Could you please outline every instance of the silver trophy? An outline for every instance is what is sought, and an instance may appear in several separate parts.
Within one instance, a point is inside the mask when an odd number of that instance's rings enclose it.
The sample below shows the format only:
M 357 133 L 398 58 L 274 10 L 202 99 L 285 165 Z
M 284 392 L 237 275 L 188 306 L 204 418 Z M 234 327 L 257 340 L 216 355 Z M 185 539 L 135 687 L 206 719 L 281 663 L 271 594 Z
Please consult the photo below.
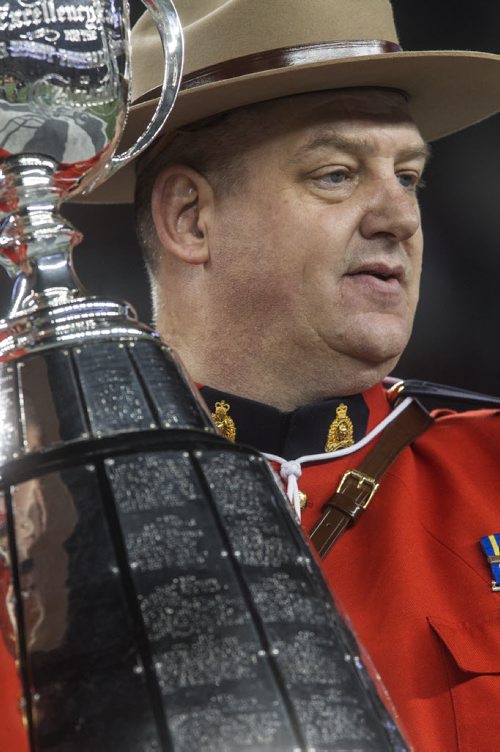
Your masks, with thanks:
M 72 271 L 71 252 L 81 235 L 59 214 L 59 206 L 66 198 L 91 190 L 154 140 L 173 104 L 181 76 L 182 37 L 176 13 L 169 0 L 148 3 L 164 42 L 166 69 L 162 96 L 153 120 L 138 143 L 123 154 L 116 154 L 129 107 L 128 10 L 121 0 L 7 0 L 0 4 L 0 261 L 15 279 L 11 311 L 0 327 L 0 626 L 12 665 L 0 664 L 0 678 L 18 681 L 18 725 L 3 747 L 16 752 L 194 752 L 325 750 L 403 750 L 407 748 L 359 658 L 357 646 L 339 616 L 281 489 L 266 462 L 251 450 L 230 444 L 219 436 L 197 394 L 172 352 L 149 328 L 139 323 L 127 304 L 86 295 Z
M 40 307 L 40 294 L 52 303 L 67 301 L 79 296 L 79 286 L 71 270 L 71 249 L 82 237 L 59 213 L 60 203 L 77 193 L 87 193 L 146 148 L 162 128 L 175 100 L 180 82 L 182 66 L 182 34 L 176 11 L 170 0 L 144 2 L 155 19 L 162 38 L 166 61 L 162 95 L 153 119 L 137 143 L 124 153 L 116 154 L 127 116 L 130 93 L 128 4 L 122 0 L 101 0 L 97 2 L 46 0 L 8 0 L 0 5 L 0 138 L 1 178 L 0 209 L 5 213 L 2 223 L 1 262 L 11 274 L 23 273 L 11 317 L 19 311 Z

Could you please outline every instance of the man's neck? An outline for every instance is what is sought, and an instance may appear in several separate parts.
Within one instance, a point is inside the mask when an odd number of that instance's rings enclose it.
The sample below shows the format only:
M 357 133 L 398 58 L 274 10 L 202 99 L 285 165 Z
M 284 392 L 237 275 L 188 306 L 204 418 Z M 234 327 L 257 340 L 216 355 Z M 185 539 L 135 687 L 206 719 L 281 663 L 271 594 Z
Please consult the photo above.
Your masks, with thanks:
M 214 373 L 208 368 L 201 377 L 195 376 L 194 381 L 200 384 L 209 385 L 221 392 L 232 394 L 242 398 L 266 405 L 284 412 L 289 412 L 303 406 L 315 404 L 328 399 L 342 398 L 363 393 L 376 384 L 381 382 L 386 375 L 385 370 L 375 379 L 373 374 L 359 374 L 356 379 L 352 378 L 343 380 L 327 378 L 323 378 L 322 383 L 317 383 L 305 379 L 300 367 L 295 374 L 292 369 L 287 370 L 287 379 L 266 378 L 266 374 L 258 380 L 249 379 L 247 374 L 243 374 L 239 377 L 228 378 L 226 374 Z
M 347 396 L 362 393 L 383 380 L 397 363 L 397 359 L 380 363 L 370 363 L 329 351 L 318 354 L 313 351 L 294 356 L 290 352 L 266 347 L 266 343 L 257 337 L 237 338 L 236 346 L 232 340 L 227 341 L 220 337 L 214 338 L 207 337 L 186 343 L 169 341 L 179 355 L 193 381 L 200 384 L 207 384 L 219 390 L 274 407 L 283 411 L 290 411 L 304 405 L 312 404 L 330 398 Z

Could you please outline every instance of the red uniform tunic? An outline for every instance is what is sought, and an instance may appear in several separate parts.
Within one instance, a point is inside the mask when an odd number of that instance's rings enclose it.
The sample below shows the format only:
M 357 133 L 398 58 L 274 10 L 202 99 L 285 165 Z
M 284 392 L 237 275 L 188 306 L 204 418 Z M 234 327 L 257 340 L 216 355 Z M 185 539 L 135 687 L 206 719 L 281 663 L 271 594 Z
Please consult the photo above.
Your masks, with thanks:
M 480 546 L 480 537 L 500 532 L 500 411 L 483 410 L 464 413 L 438 412 L 433 426 L 402 452 L 384 476 L 377 494 L 356 524 L 345 533 L 323 562 L 324 575 L 340 607 L 344 610 L 383 681 L 398 712 L 400 723 L 416 752 L 495 752 L 500 746 L 500 592 L 492 592 L 490 568 Z M 238 440 L 289 460 L 324 452 L 325 428 L 337 413 L 332 400 L 298 409 L 288 414 L 204 387 L 201 391 L 211 409 L 215 400 L 227 399 L 237 430 Z M 302 515 L 302 525 L 306 534 L 313 527 L 345 471 L 357 467 L 377 440 L 349 454 L 303 464 L 298 486 L 309 498 Z M 377 385 L 364 394 L 367 423 L 359 404 L 359 395 L 341 400 L 349 405 L 356 443 L 379 424 L 390 412 L 384 387 Z
M 7 595 L 9 584 L 9 578 L 8 571 L 4 566 L 0 555 L 0 626 L 1 630 L 0 637 L 0 752 L 28 752 L 28 742 L 21 711 L 21 687 L 19 677 L 17 672 L 15 660 L 12 654 L 12 627 L 6 607 Z
M 438 416 L 434 425 L 403 452 L 387 472 L 372 503 L 353 528 L 347 531 L 322 564 L 326 578 L 340 606 L 348 613 L 358 637 L 372 659 L 398 711 L 404 730 L 417 752 L 494 752 L 500 745 L 500 592 L 492 592 L 489 567 L 478 542 L 483 535 L 500 532 L 500 411 L 483 411 Z M 303 466 L 299 486 L 310 499 L 301 519 L 304 529 L 309 531 L 320 516 L 321 509 L 346 470 L 357 466 L 371 445 L 346 457 Z M 383 388 L 377 386 L 365 395 L 370 409 L 369 430 L 389 412 Z

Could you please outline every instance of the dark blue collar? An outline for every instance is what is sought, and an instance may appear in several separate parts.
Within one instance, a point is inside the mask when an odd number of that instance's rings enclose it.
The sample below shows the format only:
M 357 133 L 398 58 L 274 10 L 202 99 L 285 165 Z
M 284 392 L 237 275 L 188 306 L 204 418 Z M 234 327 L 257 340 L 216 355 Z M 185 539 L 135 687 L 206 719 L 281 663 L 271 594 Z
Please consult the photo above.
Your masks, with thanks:
M 211 412 L 215 412 L 215 402 L 225 401 L 229 406 L 228 414 L 236 424 L 236 442 L 251 446 L 262 452 L 274 454 L 289 460 L 306 455 L 324 453 L 330 426 L 337 416 L 337 409 L 342 403 L 347 406 L 347 413 L 353 425 L 355 443 L 366 435 L 369 411 L 362 394 L 346 397 L 338 397 L 299 407 L 290 412 L 283 412 L 275 407 L 203 386 L 200 391 Z

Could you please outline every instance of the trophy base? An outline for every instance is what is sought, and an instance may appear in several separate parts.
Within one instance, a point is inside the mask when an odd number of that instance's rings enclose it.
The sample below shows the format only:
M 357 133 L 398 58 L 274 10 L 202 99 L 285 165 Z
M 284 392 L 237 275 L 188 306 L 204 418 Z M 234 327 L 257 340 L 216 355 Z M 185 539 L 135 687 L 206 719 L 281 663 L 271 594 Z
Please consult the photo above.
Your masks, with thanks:
M 356 647 L 335 610 L 319 570 L 269 466 L 254 451 L 228 443 L 218 435 L 170 351 L 151 335 L 133 338 L 116 337 L 109 335 L 63 345 L 61 341 L 0 365 L 5 425 L 0 503 L 5 513 L 4 548 L 13 596 L 6 605 L 13 618 L 31 747 L 38 752 L 170 752 L 296 751 L 350 749 L 371 752 L 406 749 L 359 660 Z

